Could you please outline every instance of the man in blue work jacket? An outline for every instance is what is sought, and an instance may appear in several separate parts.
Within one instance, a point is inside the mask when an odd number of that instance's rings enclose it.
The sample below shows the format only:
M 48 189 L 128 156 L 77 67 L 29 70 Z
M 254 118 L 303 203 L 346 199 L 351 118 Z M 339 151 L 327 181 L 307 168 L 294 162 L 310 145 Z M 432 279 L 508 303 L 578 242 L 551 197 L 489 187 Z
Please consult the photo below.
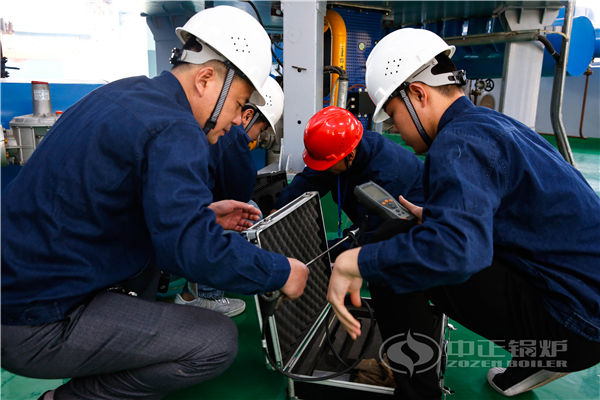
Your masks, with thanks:
M 251 150 L 255 149 L 270 128 L 273 134 L 276 126 L 282 115 L 284 106 L 284 94 L 282 88 L 276 80 L 269 76 L 263 87 L 265 102 L 262 106 L 249 103 L 242 108 L 242 125 L 232 127 L 230 132 L 226 135 L 215 145 L 210 147 L 209 174 L 209 186 L 215 200 L 232 199 L 244 202 L 250 201 L 254 191 L 257 169 L 252 159 Z
M 492 367 L 486 376 L 493 389 L 509 397 L 543 385 L 570 372 L 589 368 L 600 361 L 600 212 L 600 199 L 578 171 L 566 162 L 544 138 L 514 119 L 489 109 L 475 106 L 465 97 L 459 86 L 464 83 L 463 71 L 457 71 L 450 59 L 455 49 L 428 30 L 400 29 L 390 34 L 378 43 L 367 60 L 366 80 L 368 91 L 376 106 L 374 121 L 382 121 L 389 116 L 405 141 L 417 152 L 427 152 L 424 174 L 425 201 L 422 208 L 400 199 L 421 220 L 421 224 L 388 239 L 344 252 L 336 259 L 329 286 L 328 299 L 349 334 L 354 338 L 361 334 L 360 326 L 343 304 L 347 292 L 355 305 L 360 303 L 359 290 L 363 278 L 374 284 L 388 287 L 389 292 L 375 299 L 376 312 L 384 337 L 411 338 L 424 346 L 435 347 L 423 337 L 432 337 L 431 327 L 434 314 L 428 302 L 465 326 L 510 351 L 513 357 L 507 368 Z M 427 360 L 402 361 L 398 351 L 387 355 L 396 368 L 397 396 L 403 398 L 441 398 L 441 392 L 435 376 L 419 367 Z
M 257 169 L 252 158 L 251 151 L 257 144 L 260 135 L 271 127 L 273 131 L 283 112 L 284 100 L 283 91 L 275 79 L 268 77 L 263 87 L 263 91 L 265 98 L 265 105 L 259 106 L 248 103 L 242 108 L 242 125 L 235 126 L 214 145 L 210 146 L 210 156 L 208 168 L 209 174 L 208 186 L 213 195 L 213 200 L 231 199 L 247 203 L 251 200 L 256 180 Z M 231 317 L 241 314 L 245 309 L 246 305 L 243 299 L 225 297 L 223 290 L 217 289 L 202 283 L 187 282 L 182 294 L 176 294 L 175 303 L 206 308 L 219 312 Z
M 247 204 L 230 200 L 214 202 L 208 186 L 208 148 L 234 124 L 241 123 L 241 109 L 246 103 L 263 104 L 262 87 L 271 69 L 270 40 L 260 23 L 239 8 L 220 6 L 198 12 L 177 33 L 185 46 L 172 54 L 173 69 L 155 78 L 136 77 L 119 80 L 97 89 L 63 113 L 14 181 L 2 193 L 2 367 L 14 373 L 37 378 L 71 378 L 67 383 L 41 396 L 45 399 L 161 399 L 169 392 L 218 376 L 232 363 L 237 351 L 237 330 L 230 318 L 206 309 L 146 301 L 121 292 L 120 283 L 153 264 L 191 280 L 206 282 L 217 288 L 246 293 L 280 290 L 290 298 L 301 296 L 309 271 L 302 262 L 262 250 L 224 229 L 243 230 L 259 212 Z
M 402 195 L 414 202 L 421 203 L 423 199 L 422 177 L 423 163 L 413 153 L 375 132 L 363 131 L 362 124 L 348 111 L 342 108 L 331 106 L 321 110 L 311 117 L 305 129 L 303 159 L 307 166 L 302 172 L 296 175 L 290 184 L 281 193 L 275 208 L 280 208 L 306 191 L 318 191 L 321 197 L 330 192 L 338 207 L 338 236 L 341 236 L 341 214 L 343 210 L 354 224 L 350 229 L 357 227 L 361 230 L 360 241 L 368 241 L 369 236 L 382 222 L 380 218 L 358 203 L 353 193 L 355 187 L 368 181 L 374 181 L 395 196 Z M 351 242 L 347 241 L 349 247 Z

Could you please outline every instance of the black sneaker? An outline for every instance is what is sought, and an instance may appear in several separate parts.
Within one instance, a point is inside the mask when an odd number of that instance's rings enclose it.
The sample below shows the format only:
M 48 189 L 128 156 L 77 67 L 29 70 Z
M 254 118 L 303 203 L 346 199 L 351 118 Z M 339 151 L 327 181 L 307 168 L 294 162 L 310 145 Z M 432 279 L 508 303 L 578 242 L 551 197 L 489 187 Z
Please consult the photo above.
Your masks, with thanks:
M 505 396 L 509 397 L 532 390 L 545 385 L 568 374 L 568 372 L 555 372 L 542 369 L 534 371 L 530 371 L 524 376 L 520 373 L 521 377 L 517 377 L 518 373 L 510 377 L 502 376 L 505 374 L 506 368 L 493 367 L 489 370 L 487 376 L 488 382 L 493 389 Z

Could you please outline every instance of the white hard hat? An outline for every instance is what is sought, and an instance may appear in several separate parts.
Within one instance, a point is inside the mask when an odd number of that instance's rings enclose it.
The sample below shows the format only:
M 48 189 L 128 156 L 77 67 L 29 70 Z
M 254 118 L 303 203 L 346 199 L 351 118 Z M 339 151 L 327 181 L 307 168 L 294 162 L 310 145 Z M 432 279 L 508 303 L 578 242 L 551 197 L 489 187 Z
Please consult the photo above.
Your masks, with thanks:
M 253 104 L 260 105 L 265 103 L 264 95 L 262 88 L 271 70 L 271 42 L 266 32 L 259 22 L 249 14 L 238 8 L 230 6 L 218 6 L 200 11 L 188 20 L 183 27 L 176 28 L 176 33 L 183 44 L 191 37 L 196 37 L 200 43 L 210 45 L 209 54 L 214 55 L 212 49 L 232 63 L 240 72 L 244 74 L 253 85 L 255 90 L 250 99 Z M 195 62 L 192 57 L 183 60 L 194 63 L 201 63 L 209 60 L 202 57 Z M 213 57 L 211 59 L 223 59 Z
M 431 86 L 439 86 L 453 82 L 446 81 L 442 83 L 440 79 L 434 79 L 430 72 L 430 67 L 436 64 L 435 57 L 444 51 L 450 58 L 454 53 L 455 47 L 446 43 L 442 38 L 430 31 L 422 29 L 405 28 L 394 31 L 383 38 L 373 49 L 366 62 L 366 84 L 368 93 L 376 107 L 373 118 L 373 122 L 381 122 L 390 117 L 383 111 L 383 106 L 394 91 L 406 81 L 412 81 L 418 75 L 419 80 Z
M 281 117 L 284 106 L 284 93 L 280 86 L 275 79 L 269 76 L 264 84 L 262 92 L 266 102 L 264 105 L 257 107 L 266 119 L 273 130 L 275 130 L 275 126 Z

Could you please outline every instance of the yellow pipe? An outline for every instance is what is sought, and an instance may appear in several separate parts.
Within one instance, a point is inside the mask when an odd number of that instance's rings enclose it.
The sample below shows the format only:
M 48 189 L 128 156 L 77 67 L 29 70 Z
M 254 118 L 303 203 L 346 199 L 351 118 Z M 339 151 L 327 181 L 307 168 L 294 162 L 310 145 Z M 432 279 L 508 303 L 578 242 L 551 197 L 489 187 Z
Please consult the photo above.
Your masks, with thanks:
M 326 13 L 325 20 L 324 32 L 331 28 L 332 45 L 331 46 L 331 65 L 337 66 L 345 70 L 346 68 L 346 57 L 347 35 L 346 27 L 343 19 L 339 13 L 329 8 Z M 330 104 L 336 105 L 337 94 L 338 90 L 336 86 L 336 82 L 339 77 L 339 74 L 331 74 L 330 100 Z

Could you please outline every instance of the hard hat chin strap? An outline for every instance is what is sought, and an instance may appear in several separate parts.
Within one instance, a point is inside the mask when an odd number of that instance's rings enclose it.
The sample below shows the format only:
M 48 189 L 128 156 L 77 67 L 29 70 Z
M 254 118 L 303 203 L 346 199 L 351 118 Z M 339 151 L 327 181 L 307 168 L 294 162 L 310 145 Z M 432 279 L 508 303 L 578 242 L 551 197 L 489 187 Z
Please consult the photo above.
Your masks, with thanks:
M 432 145 L 432 141 L 425 130 L 407 93 L 407 90 L 409 86 L 409 83 L 405 82 L 392 94 L 392 98 L 397 93 L 401 98 L 405 104 L 411 118 L 419 134 L 425 143 L 428 148 Z
M 217 120 L 221 112 L 223 107 L 235 75 L 235 70 L 231 66 L 226 63 L 227 69 L 226 75 L 224 81 L 219 97 L 217 101 L 210 117 L 208 121 L 204 125 L 203 129 L 206 135 L 215 127 Z

